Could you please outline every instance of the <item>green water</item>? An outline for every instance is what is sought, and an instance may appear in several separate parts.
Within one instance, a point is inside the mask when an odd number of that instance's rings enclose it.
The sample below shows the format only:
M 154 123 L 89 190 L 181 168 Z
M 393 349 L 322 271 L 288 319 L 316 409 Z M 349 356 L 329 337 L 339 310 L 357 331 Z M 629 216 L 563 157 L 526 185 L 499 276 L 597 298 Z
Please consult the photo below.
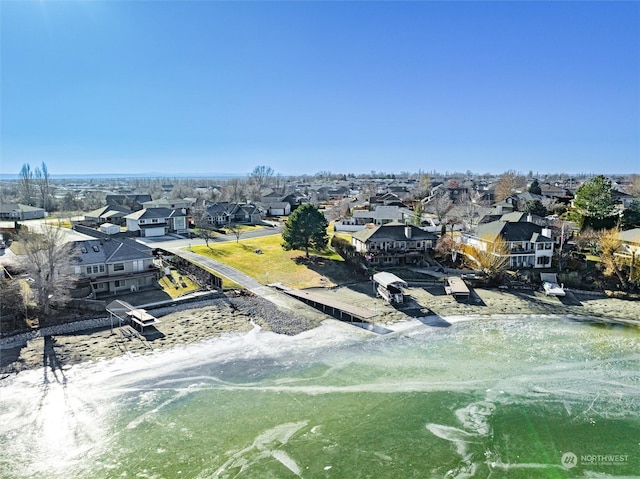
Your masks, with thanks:
M 42 373 L 5 382 L 0 402 L 1 477 L 182 478 L 519 478 L 640 477 L 640 336 L 635 329 L 605 328 L 562 319 L 474 320 L 443 327 L 421 325 L 393 335 L 377 336 L 343 327 L 327 326 L 298 338 L 283 338 L 263 331 L 158 355 L 149 359 L 123 358 L 116 362 L 70 370 L 62 380 L 42 385 Z

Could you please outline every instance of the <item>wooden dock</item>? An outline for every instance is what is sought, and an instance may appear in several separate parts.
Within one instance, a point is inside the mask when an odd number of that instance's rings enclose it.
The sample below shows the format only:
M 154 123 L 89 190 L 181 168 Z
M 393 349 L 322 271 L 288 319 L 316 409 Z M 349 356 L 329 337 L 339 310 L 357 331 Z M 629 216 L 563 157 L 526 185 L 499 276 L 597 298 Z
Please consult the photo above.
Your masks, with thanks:
M 351 323 L 355 320 L 360 321 L 366 321 L 378 315 L 378 313 L 369 309 L 357 306 L 325 297 L 319 294 L 302 290 L 295 290 L 287 287 L 281 284 L 273 284 L 272 286 L 288 295 L 296 298 L 324 312 L 328 312 L 334 316 L 342 320 L 348 319 Z
M 445 292 L 449 295 L 454 296 L 454 298 L 463 297 L 470 298 L 470 291 L 468 287 L 462 278 L 456 277 L 446 277 L 445 280 Z

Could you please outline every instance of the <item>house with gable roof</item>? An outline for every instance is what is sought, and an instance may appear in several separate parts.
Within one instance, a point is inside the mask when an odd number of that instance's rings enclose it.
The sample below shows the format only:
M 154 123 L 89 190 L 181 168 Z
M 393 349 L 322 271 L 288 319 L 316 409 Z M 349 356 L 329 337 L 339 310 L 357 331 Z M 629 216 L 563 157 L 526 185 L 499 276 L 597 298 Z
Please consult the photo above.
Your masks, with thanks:
M 40 219 L 46 216 L 45 209 L 22 204 L 10 203 L 0 203 L 0 220 L 6 220 L 19 221 L 31 219 Z
M 358 253 L 363 254 L 370 264 L 380 266 L 386 266 L 418 264 L 426 260 L 429 250 L 432 249 L 437 239 L 436 235 L 412 225 L 405 225 L 397 223 L 390 223 L 379 226 L 364 229 L 353 234 L 352 243 Z
M 160 270 L 154 264 L 152 249 L 129 238 L 125 239 L 104 238 L 75 241 L 71 243 L 72 268 L 78 279 L 78 287 L 88 286 L 94 298 L 111 294 L 122 293 L 152 288 L 156 285 Z
M 223 226 L 231 222 L 235 223 L 256 224 L 262 220 L 262 216 L 260 210 L 257 205 L 223 202 L 218 202 L 210 206 L 206 209 L 207 223 L 216 226 Z
M 127 230 L 134 232 L 139 231 L 141 236 L 145 237 L 162 236 L 171 233 L 183 234 L 188 232 L 187 217 L 185 211 L 166 208 L 145 208 L 125 216 L 126 222 Z
M 554 242 L 552 238 L 551 229 L 530 222 L 514 221 L 495 221 L 478 225 L 474 230 L 461 233 L 461 243 L 472 246 L 483 251 L 492 251 L 492 245 L 500 238 L 507 242 L 509 249 L 509 268 L 549 268 L 551 264 L 554 248 Z

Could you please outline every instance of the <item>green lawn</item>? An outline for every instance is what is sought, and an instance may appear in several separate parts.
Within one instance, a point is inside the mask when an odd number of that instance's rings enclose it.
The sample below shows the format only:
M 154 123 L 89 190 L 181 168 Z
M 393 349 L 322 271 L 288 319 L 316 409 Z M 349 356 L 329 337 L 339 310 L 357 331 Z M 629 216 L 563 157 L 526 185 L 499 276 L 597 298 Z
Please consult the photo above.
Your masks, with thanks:
M 170 280 L 168 276 L 164 276 L 157 281 L 162 287 L 165 293 L 169 295 L 173 299 L 174 299 L 188 293 L 199 290 L 199 286 L 188 277 L 180 274 L 177 270 L 172 270 L 170 271 L 173 281 Z
M 210 248 L 203 246 L 192 246 L 193 251 L 226 264 L 252 277 L 262 284 L 266 284 L 279 282 L 291 287 L 302 288 L 317 286 L 331 286 L 349 281 L 352 278 L 341 257 L 330 251 L 322 252 L 310 251 L 310 255 L 318 256 L 318 262 L 304 262 L 296 263 L 295 257 L 304 257 L 304 251 L 284 251 L 281 246 L 282 240 L 281 234 L 258 238 L 240 239 L 240 243 L 230 242 L 213 244 Z M 255 250 L 260 250 L 261 254 L 256 253 Z

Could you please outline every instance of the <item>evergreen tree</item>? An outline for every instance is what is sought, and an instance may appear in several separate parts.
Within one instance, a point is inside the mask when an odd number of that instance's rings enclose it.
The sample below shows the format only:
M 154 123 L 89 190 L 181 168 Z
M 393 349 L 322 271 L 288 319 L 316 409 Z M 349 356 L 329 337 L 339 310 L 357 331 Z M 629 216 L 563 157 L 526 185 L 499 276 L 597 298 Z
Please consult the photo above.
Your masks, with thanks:
M 533 179 L 528 189 L 528 192 L 532 194 L 541 195 L 542 193 L 541 188 L 537 179 Z
M 310 204 L 304 204 L 299 207 L 290 215 L 282 233 L 283 241 L 282 245 L 285 250 L 293 250 L 304 249 L 307 258 L 309 256 L 309 248 L 320 250 L 324 249 L 328 242 L 328 236 L 327 231 L 328 223 L 324 215 L 314 206 Z
M 615 225 L 617 209 L 615 203 L 611 181 L 602 175 L 593 178 L 589 181 L 583 184 L 577 189 L 574 201 L 574 206 L 577 212 L 582 217 L 582 226 L 592 226 L 597 229 L 603 229 Z
M 538 216 L 543 217 L 547 216 L 548 212 L 547 208 L 544 206 L 540 200 L 531 200 L 525 204 L 524 211 L 533 215 L 537 215 Z
M 640 200 L 633 200 L 627 209 L 625 209 L 623 214 L 622 221 L 622 228 L 626 230 L 635 228 L 640 227 Z

